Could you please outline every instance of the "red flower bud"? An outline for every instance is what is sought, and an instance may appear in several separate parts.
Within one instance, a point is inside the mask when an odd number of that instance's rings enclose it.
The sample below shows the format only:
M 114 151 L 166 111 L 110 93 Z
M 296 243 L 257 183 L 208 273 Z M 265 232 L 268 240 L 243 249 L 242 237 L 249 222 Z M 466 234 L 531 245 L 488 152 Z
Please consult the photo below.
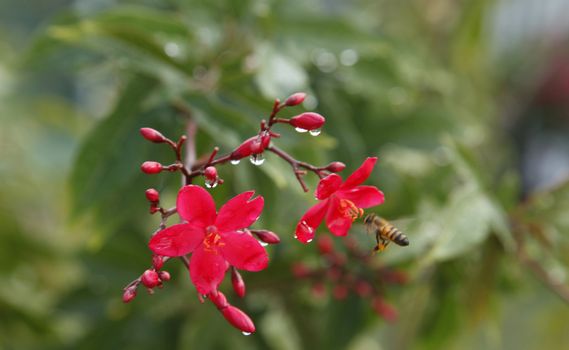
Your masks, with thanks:
M 324 284 L 320 282 L 316 282 L 318 283 L 313 284 L 311 289 L 312 295 L 316 298 L 320 299 L 320 298 L 324 297 L 326 290 L 326 288 Z
M 265 230 L 253 230 L 255 231 L 251 231 L 258 237 L 258 239 L 265 243 L 270 244 L 276 244 L 280 243 L 280 239 L 278 235 L 271 231 Z
M 293 94 L 286 99 L 284 103 L 287 106 L 295 106 L 303 102 L 304 101 L 306 97 L 306 93 L 300 92 L 298 92 Z
M 155 203 L 155 202 L 159 202 L 160 198 L 159 192 L 155 189 L 151 188 L 145 191 L 145 194 L 148 201 Z
M 171 278 L 170 274 L 166 271 L 160 271 L 159 273 L 159 277 L 161 281 L 169 281 Z
M 160 208 L 153 203 L 150 207 L 149 213 L 153 214 L 160 211 Z
M 207 180 L 212 182 L 217 181 L 217 178 L 218 176 L 216 168 L 213 166 L 209 166 L 205 168 L 204 172 L 204 176 L 206 179 Z
M 160 163 L 152 161 L 146 161 L 141 165 L 141 169 L 144 173 L 149 174 L 156 174 L 161 172 L 162 170 L 162 166 Z
M 298 278 L 302 278 L 306 277 L 310 274 L 310 270 L 305 264 L 301 263 L 294 263 L 292 267 L 292 272 L 294 276 Z
M 373 289 L 370 283 L 366 281 L 361 280 L 356 283 L 355 288 L 356 293 L 361 297 L 367 297 L 372 294 L 370 293 L 374 290 Z
M 295 127 L 300 129 L 307 130 L 313 130 L 321 128 L 325 122 L 325 118 L 318 113 L 310 112 L 305 112 L 290 119 L 290 124 Z
M 340 172 L 345 169 L 346 165 L 344 163 L 340 162 L 332 162 L 326 167 L 326 171 L 327 170 L 334 173 Z
M 126 289 L 123 294 L 122 299 L 124 303 L 128 303 L 133 300 L 136 296 L 137 292 L 136 293 L 136 289 L 134 286 Z
M 157 271 L 161 269 L 164 263 L 163 257 L 159 255 L 153 255 L 152 260 L 153 268 Z
M 229 305 L 225 296 L 222 292 L 217 291 L 217 293 L 212 293 L 208 294 L 209 299 L 215 304 L 217 308 L 221 310 L 228 307 Z
M 372 307 L 376 313 L 382 317 L 386 320 L 390 322 L 396 321 L 398 317 L 398 313 L 396 309 L 391 305 L 387 303 L 380 297 L 375 297 L 372 302 Z
M 268 145 L 267 141 L 267 137 L 253 136 L 242 143 L 237 149 L 233 151 L 231 155 L 231 159 L 239 159 L 250 156 L 249 155 L 262 153 L 265 147 L 267 147 L 263 145 Z M 268 139 L 270 143 L 270 136 L 269 134 Z
M 334 298 L 338 300 L 342 300 L 346 298 L 348 295 L 348 289 L 346 286 L 342 285 L 336 285 L 333 290 L 332 294 Z
M 146 139 L 152 142 L 156 143 L 160 143 L 165 141 L 166 139 L 161 133 L 154 129 L 150 128 L 141 128 L 140 131 L 141 135 Z
M 151 269 L 147 269 L 143 274 L 141 278 L 141 280 L 142 284 L 148 288 L 153 288 L 160 284 L 160 282 L 159 277 L 157 272 Z
M 318 240 L 317 244 L 319 252 L 324 255 L 331 253 L 334 249 L 334 247 L 333 240 L 328 236 L 321 236 Z
M 244 312 L 237 308 L 233 306 L 229 305 L 229 306 L 221 310 L 222 313 L 225 318 L 231 325 L 245 333 L 250 334 L 255 332 L 255 327 L 251 319 Z
M 240 273 L 235 268 L 231 268 L 232 272 L 231 277 L 232 285 L 235 292 L 238 296 L 242 298 L 245 296 L 246 288 L 245 283 Z

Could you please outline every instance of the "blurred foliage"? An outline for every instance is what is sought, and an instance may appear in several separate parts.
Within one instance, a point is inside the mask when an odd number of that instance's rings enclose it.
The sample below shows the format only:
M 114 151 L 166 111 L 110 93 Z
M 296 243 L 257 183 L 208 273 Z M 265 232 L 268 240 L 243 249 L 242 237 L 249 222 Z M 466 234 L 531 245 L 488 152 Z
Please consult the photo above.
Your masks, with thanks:
M 491 10 L 492 1 L 293 1 L 261 0 L 77 1 L 25 2 L 0 1 L 0 183 L 0 349 L 94 348 L 325 349 L 520 349 L 557 348 L 568 343 L 569 309 L 522 267 L 516 260 L 514 234 L 525 236 L 529 253 L 544 263 L 555 279 L 565 280 L 569 253 L 569 186 L 565 184 L 520 201 L 520 175 L 514 156 L 513 142 L 501 125 L 500 66 L 489 62 L 483 24 Z M 245 275 L 249 295 L 243 302 L 230 294 L 231 300 L 253 316 L 259 333 L 246 338 L 225 323 L 212 305 L 199 305 L 186 272 L 172 260 L 165 268 L 173 272 L 173 280 L 151 298 L 141 293 L 132 304 L 121 304 L 121 288 L 151 264 L 146 242 L 159 220 L 148 215 L 143 193 L 150 186 L 160 189 L 165 203 L 173 203 L 180 179 L 170 173 L 144 177 L 138 169 L 143 160 L 172 161 L 168 149 L 144 141 L 137 132 L 141 126 L 155 127 L 174 139 L 184 132 L 185 119 L 173 106 L 186 105 L 199 125 L 196 148 L 205 155 L 217 144 L 225 152 L 254 133 L 261 118 L 270 112 L 272 99 L 305 90 L 311 95 L 303 107 L 324 114 L 328 120 L 323 135 L 312 137 L 284 129 L 277 143 L 298 158 L 318 164 L 340 159 L 353 171 L 366 156 L 379 156 L 381 161 L 369 181 L 386 192 L 387 201 L 377 212 L 396 220 L 412 241 L 408 248 L 392 247 L 377 257 L 377 263 L 406 269 L 412 278 L 409 286 L 387 291 L 388 298 L 400 311 L 400 321 L 387 325 L 361 300 L 315 300 L 290 274 L 291 262 L 316 258 L 315 246 L 302 246 L 291 238 L 295 221 L 315 200 L 301 191 L 287 164 L 269 154 L 263 167 L 243 163 L 218 169 L 226 182 L 212 192 L 222 202 L 235 193 L 254 187 L 268 202 L 259 226 L 279 232 L 284 242 L 269 249 L 272 259 L 268 271 Z M 351 233 L 371 249 L 373 241 L 358 224 Z

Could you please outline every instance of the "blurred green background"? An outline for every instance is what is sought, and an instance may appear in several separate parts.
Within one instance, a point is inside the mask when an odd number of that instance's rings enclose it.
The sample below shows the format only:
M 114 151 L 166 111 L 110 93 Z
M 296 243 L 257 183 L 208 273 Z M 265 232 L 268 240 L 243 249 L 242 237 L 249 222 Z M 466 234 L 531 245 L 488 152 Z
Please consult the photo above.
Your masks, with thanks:
M 569 317 L 567 275 L 569 252 L 569 5 L 566 1 L 508 0 L 308 1 L 252 0 L 242 1 L 0 0 L 0 349 L 427 349 L 560 349 L 569 344 Z M 211 304 L 200 305 L 187 275 L 177 260 L 166 264 L 174 279 L 151 297 L 142 290 L 132 304 L 121 304 L 122 288 L 151 264 L 147 241 L 159 220 L 149 215 L 143 191 L 150 186 L 161 190 L 164 203 L 173 204 L 180 180 L 177 174 L 143 175 L 138 168 L 145 159 L 169 163 L 173 158 L 166 146 L 149 144 L 138 135 L 139 127 L 155 127 L 174 139 L 184 133 L 186 120 L 171 105 L 178 102 L 190 108 L 199 128 L 197 139 L 198 154 L 206 154 L 217 144 L 224 153 L 257 131 L 259 120 L 270 112 L 271 101 L 297 91 L 306 91 L 312 96 L 285 116 L 311 109 L 328 117 L 323 133 L 316 138 L 280 127 L 283 137 L 275 142 L 298 158 L 320 165 L 340 159 L 353 171 L 367 155 L 381 158 L 369 182 L 384 190 L 387 200 L 376 212 L 400 223 L 412 242 L 408 248 L 392 247 L 374 258 L 374 263 L 408 272 L 409 284 L 385 289 L 385 299 L 399 311 L 399 320 L 390 324 L 374 313 L 368 302 L 353 296 L 344 301 L 312 297 L 309 285 L 290 276 L 292 262 L 319 263 L 316 245 L 301 245 L 292 238 L 297 219 L 314 201 L 311 194 L 303 194 L 286 163 L 270 155 L 260 168 L 245 162 L 218 168 L 226 183 L 212 191 L 219 204 L 241 191 L 254 188 L 268 200 L 259 226 L 281 234 L 282 244 L 268 248 L 272 259 L 267 271 L 245 275 L 249 295 L 240 302 L 226 283 L 222 286 L 232 303 L 250 313 L 259 331 L 247 338 L 227 324 Z M 351 232 L 370 251 L 373 241 L 358 224 Z M 312 190 L 316 181 L 308 176 Z

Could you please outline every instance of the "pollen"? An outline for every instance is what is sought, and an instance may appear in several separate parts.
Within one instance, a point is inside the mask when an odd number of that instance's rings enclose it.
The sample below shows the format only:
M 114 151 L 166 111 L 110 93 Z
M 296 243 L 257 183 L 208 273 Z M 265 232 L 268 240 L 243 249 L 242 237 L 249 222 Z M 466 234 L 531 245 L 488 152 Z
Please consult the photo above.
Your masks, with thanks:
M 206 228 L 206 235 L 203 241 L 204 249 L 211 252 L 216 252 L 216 248 L 219 247 L 224 246 L 225 244 L 221 239 L 221 237 L 218 232 L 217 228 L 214 226 L 210 226 Z
M 341 199 L 340 201 L 339 210 L 342 214 L 342 216 L 351 218 L 352 221 L 355 221 L 357 219 L 362 217 L 364 213 L 363 209 L 356 206 L 352 201 L 345 199 Z

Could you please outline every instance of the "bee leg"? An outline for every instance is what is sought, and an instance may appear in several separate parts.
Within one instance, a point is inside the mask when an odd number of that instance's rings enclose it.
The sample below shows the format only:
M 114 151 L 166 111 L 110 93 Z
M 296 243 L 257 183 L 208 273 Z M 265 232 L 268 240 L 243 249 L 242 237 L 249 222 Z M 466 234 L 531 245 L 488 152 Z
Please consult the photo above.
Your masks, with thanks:
M 391 242 L 387 241 L 389 240 L 381 239 L 381 244 L 378 239 L 378 243 L 376 247 L 374 247 L 374 253 L 380 252 L 384 251 L 389 244 Z

